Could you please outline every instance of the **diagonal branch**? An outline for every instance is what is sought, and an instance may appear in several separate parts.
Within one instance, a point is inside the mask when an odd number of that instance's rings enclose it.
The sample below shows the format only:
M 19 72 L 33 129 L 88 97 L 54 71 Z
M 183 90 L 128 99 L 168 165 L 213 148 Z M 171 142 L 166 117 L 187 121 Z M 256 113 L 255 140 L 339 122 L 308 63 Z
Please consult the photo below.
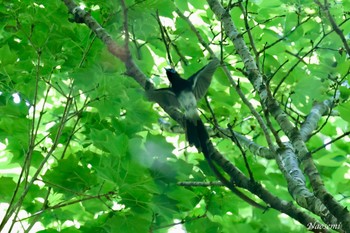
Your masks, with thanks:
M 327 0 L 324 1 L 324 5 L 318 0 L 314 0 L 317 5 L 322 9 L 328 18 L 333 29 L 338 35 L 340 38 L 343 44 L 345 49 L 347 52 L 348 56 L 350 56 L 350 48 L 348 44 L 347 40 L 345 37 L 343 32 L 336 23 L 334 19 L 329 10 L 329 5 L 327 1 Z
M 343 229 L 350 229 L 350 215 L 348 210 L 338 203 L 332 195 L 326 190 L 322 180 L 304 142 L 303 141 L 299 131 L 289 120 L 285 112 L 280 107 L 278 103 L 269 92 L 264 82 L 261 74 L 245 42 L 232 21 L 230 14 L 225 10 L 217 0 L 207 0 L 211 9 L 217 17 L 222 20 L 226 32 L 228 36 L 237 49 L 237 53 L 239 54 L 243 61 L 248 74 L 248 78 L 261 98 L 262 102 L 271 113 L 271 114 L 292 143 L 294 150 L 298 152 L 298 157 L 304 167 L 304 171 L 308 176 L 315 194 L 329 210 L 342 224 Z

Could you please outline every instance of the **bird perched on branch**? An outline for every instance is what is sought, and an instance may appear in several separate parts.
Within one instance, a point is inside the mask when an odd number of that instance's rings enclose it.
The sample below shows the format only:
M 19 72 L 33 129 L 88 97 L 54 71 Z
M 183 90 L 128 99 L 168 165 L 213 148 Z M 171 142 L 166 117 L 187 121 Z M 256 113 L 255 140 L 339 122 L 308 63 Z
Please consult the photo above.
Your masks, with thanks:
M 171 85 L 169 88 L 163 88 L 154 90 L 148 93 L 149 100 L 159 102 L 157 103 L 183 110 L 185 117 L 185 127 L 186 137 L 190 145 L 194 145 L 201 152 L 201 148 L 200 135 L 203 129 L 199 127 L 204 127 L 203 122 L 201 121 L 197 111 L 197 103 L 206 93 L 210 85 L 214 73 L 219 64 L 219 60 L 216 57 L 205 66 L 190 77 L 191 78 L 185 79 L 181 78 L 179 74 L 173 69 L 166 69 L 166 73 Z

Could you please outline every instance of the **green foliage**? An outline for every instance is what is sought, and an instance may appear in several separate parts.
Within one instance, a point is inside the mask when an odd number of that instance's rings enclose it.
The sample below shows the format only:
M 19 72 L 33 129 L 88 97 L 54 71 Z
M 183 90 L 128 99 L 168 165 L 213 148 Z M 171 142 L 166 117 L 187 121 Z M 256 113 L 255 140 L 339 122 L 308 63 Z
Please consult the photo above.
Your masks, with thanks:
M 165 115 L 145 99 L 143 89 L 130 77 L 126 75 L 124 64 L 110 54 L 103 43 L 97 39 L 86 25 L 69 22 L 67 8 L 62 1 L 25 1 L 4 1 L 0 9 L 1 22 L 0 35 L 0 204 L 7 207 L 19 202 L 20 211 L 16 219 L 24 225 L 16 224 L 12 232 L 34 226 L 31 232 L 151 232 L 164 232 L 178 224 L 188 232 L 298 232 L 304 228 L 274 210 L 264 212 L 249 205 L 222 187 L 179 186 L 178 181 L 204 182 L 217 180 L 202 155 L 183 150 L 184 137 L 161 131 L 156 124 L 159 116 Z M 338 116 L 330 116 L 326 125 L 307 143 L 310 150 L 320 148 L 326 140 L 333 139 L 349 130 L 350 117 L 349 86 L 349 62 L 338 35 L 331 30 L 327 20 L 320 21 L 319 7 L 312 1 L 295 1 L 264 0 L 248 2 L 250 30 L 259 60 L 258 64 L 280 104 L 298 128 L 315 104 L 335 96 L 339 90 Z M 259 96 L 245 77 L 244 66 L 234 47 L 221 31 L 219 23 L 205 1 L 161 0 L 127 0 L 130 35 L 129 46 L 135 63 L 158 87 L 167 85 L 163 68 L 167 66 L 165 49 L 156 17 L 157 10 L 168 33 L 172 45 L 170 54 L 179 71 L 187 78 L 207 63 L 208 52 L 203 49 L 187 22 L 174 12 L 177 8 L 186 14 L 215 53 L 224 57 L 224 61 L 242 91 L 258 112 L 262 112 Z M 211 108 L 220 126 L 233 125 L 233 130 L 240 132 L 262 146 L 267 146 L 263 133 L 248 108 L 230 85 L 223 70 L 218 69 L 208 92 Z M 348 163 L 349 144 L 344 139 L 313 156 L 327 187 L 333 193 L 349 196 L 348 182 L 344 177 L 349 176 Z M 258 182 L 283 200 L 292 201 L 284 179 L 275 162 L 254 156 L 247 151 L 248 161 Z M 118 1 L 90 1 L 84 1 L 87 9 L 119 44 L 123 43 L 123 11 Z M 239 149 L 229 139 L 213 138 L 216 148 L 247 175 L 247 170 Z M 348 0 L 337 4 L 331 3 L 332 14 L 344 34 L 349 35 L 350 27 L 342 18 L 350 9 Z M 240 8 L 234 7 L 230 12 L 233 22 L 251 47 Z M 198 107 L 209 122 L 214 117 L 203 100 Z M 8 220 L 4 229 L 8 230 L 13 220 Z M 261 202 L 258 198 L 246 192 L 252 199 Z M 277 123 L 272 120 L 273 127 L 278 128 Z M 226 7 L 229 1 L 222 1 Z
M 16 184 L 13 180 L 12 178 L 8 177 L 2 177 L 0 178 L 1 182 L 0 185 L 1 187 L 0 192 L 2 199 L 2 201 L 7 202 L 7 203 L 10 202 L 11 196 L 11 194 L 15 188 Z

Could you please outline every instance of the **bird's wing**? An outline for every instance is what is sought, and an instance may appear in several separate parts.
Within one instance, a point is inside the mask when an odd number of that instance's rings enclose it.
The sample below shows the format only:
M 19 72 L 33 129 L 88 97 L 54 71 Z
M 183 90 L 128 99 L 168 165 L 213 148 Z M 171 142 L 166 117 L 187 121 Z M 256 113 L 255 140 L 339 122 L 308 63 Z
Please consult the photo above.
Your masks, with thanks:
M 162 88 L 160 89 L 150 90 L 146 92 L 146 94 L 149 100 L 157 103 L 162 106 L 171 106 L 176 108 L 180 108 L 180 105 L 175 95 L 171 90 L 170 88 Z
M 203 97 L 206 93 L 209 87 L 214 73 L 219 64 L 219 60 L 217 58 L 213 58 L 215 59 L 211 60 L 209 64 L 208 64 L 200 70 L 191 76 L 188 80 L 192 82 L 192 89 L 197 101 Z

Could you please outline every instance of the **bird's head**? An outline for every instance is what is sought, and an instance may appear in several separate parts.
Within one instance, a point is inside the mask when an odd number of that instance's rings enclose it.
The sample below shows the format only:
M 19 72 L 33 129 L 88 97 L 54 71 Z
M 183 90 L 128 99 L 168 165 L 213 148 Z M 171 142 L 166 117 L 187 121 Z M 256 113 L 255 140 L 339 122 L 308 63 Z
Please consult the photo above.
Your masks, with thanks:
M 167 76 L 170 82 L 172 82 L 174 79 L 181 78 L 179 74 L 177 73 L 175 69 L 171 68 L 165 68 Z

